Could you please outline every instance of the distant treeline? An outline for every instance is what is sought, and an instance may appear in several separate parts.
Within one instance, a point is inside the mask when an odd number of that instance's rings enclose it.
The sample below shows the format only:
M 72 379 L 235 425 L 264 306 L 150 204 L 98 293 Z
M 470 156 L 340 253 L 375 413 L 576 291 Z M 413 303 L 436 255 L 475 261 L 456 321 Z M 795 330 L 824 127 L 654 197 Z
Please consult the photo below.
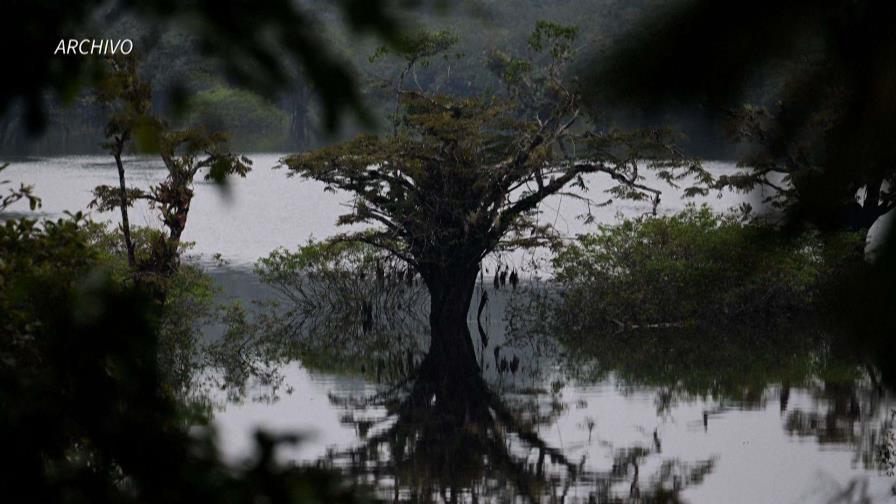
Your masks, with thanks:
M 153 87 L 153 109 L 175 125 L 198 126 L 230 132 L 234 148 L 244 151 L 301 151 L 335 140 L 320 128 L 321 114 L 315 100 L 315 92 L 295 69 L 286 69 L 295 78 L 289 92 L 267 97 L 243 89 L 226 80 L 218 62 L 206 57 L 190 33 L 150 24 L 125 12 L 97 12 L 95 36 L 132 38 L 142 61 L 141 74 Z M 540 18 L 579 27 L 581 44 L 599 58 L 603 51 L 624 38 L 625 30 L 639 17 L 661 9 L 672 0 L 477 0 L 450 7 L 421 7 L 408 13 L 407 30 L 449 30 L 459 37 L 455 53 L 414 72 L 408 79 L 409 85 L 464 95 L 483 94 L 501 84 L 485 69 L 498 46 L 523 54 L 533 26 Z M 29 136 L 23 126 L 23 107 L 13 107 L 0 121 L 0 154 L 16 156 L 100 153 L 106 114 L 88 89 L 64 103 L 47 95 L 48 125 L 42 136 Z M 346 137 L 365 127 L 388 124 L 392 106 L 390 89 L 385 89 L 382 78 L 403 62 L 388 58 L 375 58 L 379 43 L 345 32 L 328 2 L 313 2 L 320 23 L 336 51 L 356 69 L 363 95 L 373 121 L 368 125 L 349 124 L 337 135 Z M 668 126 L 683 133 L 682 145 L 688 153 L 709 158 L 733 158 L 733 145 L 725 139 L 723 125 L 694 110 L 666 113 L 663 117 L 647 116 L 631 111 L 605 110 L 606 124 L 626 127 L 643 125 Z M 447 78 L 443 66 L 452 66 Z

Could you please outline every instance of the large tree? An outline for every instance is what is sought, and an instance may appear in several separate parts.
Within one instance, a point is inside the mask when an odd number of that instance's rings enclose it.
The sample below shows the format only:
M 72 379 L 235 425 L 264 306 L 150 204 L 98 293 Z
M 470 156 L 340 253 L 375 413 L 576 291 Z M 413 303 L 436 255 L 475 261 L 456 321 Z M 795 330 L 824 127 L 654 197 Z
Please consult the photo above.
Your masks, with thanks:
M 659 177 L 673 183 L 690 173 L 705 177 L 698 164 L 682 159 L 665 132 L 599 130 L 582 110 L 575 82 L 567 79 L 567 69 L 574 55 L 575 29 L 541 21 L 531 36 L 529 55 L 520 58 L 499 52 L 492 53 L 488 67 L 498 73 L 506 87 L 487 96 L 457 97 L 412 85 L 416 65 L 429 64 L 451 46 L 454 37 L 443 32 L 427 33 L 406 39 L 395 53 L 404 60 L 395 83 L 397 105 L 392 131 L 383 135 L 366 134 L 340 144 L 288 157 L 283 161 L 292 172 L 354 195 L 352 210 L 338 219 L 340 224 L 373 224 L 372 228 L 336 238 L 370 243 L 404 260 L 421 275 L 430 294 L 430 351 L 420 370 L 428 377 L 453 386 L 477 383 L 478 368 L 466 318 L 481 261 L 495 250 L 543 244 L 556 235 L 538 220 L 539 205 L 546 198 L 574 185 L 584 190 L 586 173 L 603 173 L 612 182 L 608 190 L 612 197 L 651 201 L 655 211 L 661 192 L 644 184 L 643 170 L 657 170 Z

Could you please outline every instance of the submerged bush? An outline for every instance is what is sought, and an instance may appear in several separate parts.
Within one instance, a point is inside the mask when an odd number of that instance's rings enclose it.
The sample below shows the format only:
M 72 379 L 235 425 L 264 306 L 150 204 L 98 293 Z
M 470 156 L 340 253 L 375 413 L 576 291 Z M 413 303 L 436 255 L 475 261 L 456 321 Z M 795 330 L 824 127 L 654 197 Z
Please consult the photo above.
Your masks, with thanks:
M 735 321 L 756 324 L 812 309 L 822 299 L 825 286 L 840 272 L 861 263 L 861 236 L 850 233 L 824 234 L 807 232 L 795 237 L 777 233 L 770 225 L 744 221 L 732 215 L 716 215 L 707 207 L 690 206 L 678 214 L 656 217 L 651 216 L 625 220 L 621 224 L 600 226 L 595 233 L 579 236 L 576 241 L 561 248 L 554 259 L 557 280 L 563 288 L 562 314 L 580 326 L 616 325 L 621 329 L 627 327 L 696 325 Z
M 292 342 L 299 352 L 306 367 L 324 366 L 331 370 L 338 361 L 343 372 L 354 374 L 360 373 L 379 380 L 406 376 L 422 356 L 426 347 L 428 297 L 419 277 L 401 261 L 368 244 L 344 241 L 310 242 L 294 251 L 278 249 L 257 263 L 256 272 L 261 280 L 273 288 L 279 296 L 258 318 L 262 326 L 258 332 L 266 338 L 275 337 Z
M 143 276 L 141 281 L 165 292 L 158 328 L 159 343 L 158 354 L 160 369 L 166 380 L 166 386 L 173 392 L 180 394 L 189 393 L 198 369 L 202 365 L 209 346 L 202 341 L 201 327 L 217 321 L 221 315 L 220 311 L 225 308 L 216 304 L 215 298 L 219 291 L 212 279 L 201 267 L 183 262 L 178 269 L 168 276 L 159 275 Z M 87 221 L 82 224 L 83 241 L 97 254 L 97 261 L 110 270 L 114 279 L 120 283 L 132 282 L 132 272 L 128 265 L 126 250 L 120 230 L 106 224 Z M 154 245 L 164 231 L 149 227 L 132 227 L 131 234 L 137 259 L 142 262 L 150 259 Z M 178 252 L 183 253 L 191 247 L 190 243 L 182 242 Z

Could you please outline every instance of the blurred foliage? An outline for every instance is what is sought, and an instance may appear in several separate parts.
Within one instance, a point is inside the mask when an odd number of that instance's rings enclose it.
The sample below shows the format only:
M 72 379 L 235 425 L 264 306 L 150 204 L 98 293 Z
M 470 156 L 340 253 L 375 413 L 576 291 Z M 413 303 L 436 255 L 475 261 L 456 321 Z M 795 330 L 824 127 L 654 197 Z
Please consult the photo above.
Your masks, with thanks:
M 217 317 L 212 280 L 195 266 L 180 264 L 181 238 L 192 197 L 193 177 L 203 168 L 211 179 L 248 172 L 248 161 L 221 149 L 224 137 L 195 130 L 167 131 L 149 115 L 150 91 L 137 74 L 135 59 L 112 60 L 113 70 L 100 85 L 97 97 L 109 107 L 110 118 L 106 132 L 119 169 L 120 187 L 98 187 L 95 204 L 105 210 L 122 209 L 125 225 L 116 232 L 85 220 L 80 213 L 54 221 L 8 218 L 0 230 L 0 398 L 2 442 L 10 450 L 0 478 L 0 492 L 38 502 L 250 502 L 355 502 L 357 497 L 332 472 L 313 468 L 283 468 L 273 459 L 277 444 L 298 442 L 295 436 L 274 437 L 258 432 L 256 456 L 240 465 L 225 464 L 217 451 L 208 423 L 209 403 L 199 383 L 207 369 L 243 350 L 203 341 L 199 327 Z M 169 172 L 166 180 L 147 191 L 125 187 L 122 154 L 132 140 L 146 146 L 145 137 L 151 137 Z M 165 230 L 139 228 L 131 235 L 126 210 L 137 199 L 148 199 L 160 212 Z M 2 209 L 23 197 L 39 204 L 26 185 L 5 197 Z
M 894 72 L 896 4 L 887 0 L 773 1 L 735 1 L 689 0 L 675 3 L 645 19 L 631 31 L 628 41 L 595 66 L 588 80 L 601 90 L 590 95 L 597 100 L 609 98 L 654 108 L 672 105 L 704 105 L 708 114 L 725 114 L 728 107 L 739 107 L 746 90 L 769 66 L 777 66 L 781 83 L 773 107 L 736 112 L 738 134 L 746 136 L 754 149 L 744 161 L 746 172 L 729 181 L 735 188 L 776 181 L 771 174 L 783 175 L 791 185 L 785 195 L 791 221 L 790 236 L 800 236 L 799 224 L 810 223 L 823 228 L 847 226 L 866 229 L 893 206 L 896 147 L 890 135 L 896 128 L 896 76 Z M 848 327 L 854 343 L 878 354 L 887 383 L 896 384 L 896 320 L 890 314 L 896 304 L 896 241 L 890 221 L 878 227 L 884 242 L 876 252 L 873 267 L 843 280 L 839 290 L 842 323 Z
M 146 137 L 152 137 L 159 128 L 158 120 L 153 117 L 150 112 L 152 101 L 152 89 L 149 83 L 140 77 L 139 72 L 140 60 L 135 56 L 115 56 L 106 58 L 106 63 L 103 67 L 106 71 L 102 79 L 95 86 L 95 98 L 103 107 L 106 117 L 106 125 L 104 135 L 108 141 L 104 146 L 108 150 L 121 154 L 122 148 L 120 144 L 126 144 L 132 141 L 137 142 L 138 150 L 148 150 L 156 148 L 156 142 L 146 141 Z
M 381 45 L 389 52 L 400 51 L 404 42 L 412 41 L 420 30 L 440 32 L 466 27 L 452 52 L 451 71 L 446 73 L 441 66 L 419 65 L 413 80 L 425 89 L 440 89 L 462 96 L 473 96 L 501 86 L 501 82 L 483 68 L 483 57 L 497 48 L 517 54 L 526 52 L 532 28 L 538 20 L 549 20 L 560 25 L 578 25 L 580 44 L 604 46 L 654 0 L 509 0 L 500 2 L 482 1 L 385 0 L 381 2 L 351 2 L 364 5 L 346 6 L 346 2 L 308 2 L 297 7 L 307 18 L 305 25 L 339 64 L 350 74 L 366 113 L 381 126 L 388 126 L 392 112 L 391 89 L 383 90 L 381 77 L 395 74 L 395 62 L 387 58 L 369 59 Z M 277 132 L 277 136 L 289 135 L 290 149 L 307 149 L 333 140 L 325 124 L 329 112 L 319 97 L 334 91 L 313 81 L 313 70 L 296 63 L 289 48 L 267 63 L 283 65 L 286 77 L 274 81 L 277 91 L 270 93 L 251 82 L 233 78 L 230 66 L 252 66 L 252 57 L 243 57 L 247 50 L 229 52 L 222 46 L 207 47 L 205 31 L 194 29 L 194 25 L 207 26 L 201 14 L 194 16 L 180 11 L 193 11 L 193 6 L 177 6 L 170 16 L 158 17 L 141 8 L 128 8 L 133 3 L 122 0 L 90 11 L 80 32 L 95 38 L 131 38 L 144 63 L 144 77 L 153 87 L 153 108 L 174 124 L 189 116 L 190 97 L 203 92 L 235 87 L 255 94 L 288 116 L 289 126 Z M 86 93 L 75 94 L 66 100 L 54 99 L 55 93 L 41 92 L 48 129 L 41 139 L 26 137 L 24 101 L 16 100 L 0 118 L 0 151 L 20 153 L 96 153 L 96 129 L 102 129 L 102 121 Z M 370 37 L 346 21 L 345 9 L 375 11 L 380 8 L 400 27 L 392 35 Z M 269 150 L 271 143 L 240 140 L 253 135 L 252 127 L 230 128 L 241 150 Z M 369 125 L 351 115 L 342 123 L 345 135 Z M 94 58 L 58 57 L 60 63 L 67 63 L 92 65 Z M 236 17 L 254 10 L 268 10 L 268 6 L 233 6 Z M 56 33 L 46 54 L 51 54 L 62 32 Z M 259 31 L 268 26 L 266 17 L 257 22 Z M 242 17 L 239 23 L 254 24 L 254 17 Z M 272 47 L 280 42 L 264 40 Z
M 263 500 L 267 502 L 355 502 L 353 495 L 331 472 L 312 468 L 283 468 L 274 459 L 274 449 L 280 442 L 296 442 L 298 438 L 257 434 L 257 454 L 244 465 L 225 465 L 215 447 L 211 430 L 191 425 L 205 414 L 186 403 L 172 386 L 171 373 L 189 362 L 168 362 L 166 346 L 180 347 L 183 325 L 193 322 L 197 304 L 207 300 L 209 284 L 196 273 L 183 270 L 171 282 L 165 306 L 120 275 L 127 267 L 118 240 L 108 237 L 102 228 L 84 222 L 80 214 L 53 221 L 7 219 L 0 228 L 0 409 L 0 437 L 7 451 L 0 480 L 0 492 L 36 502 L 242 502 Z
M 748 223 L 735 215 L 719 216 L 707 208 L 690 205 L 685 211 L 667 216 L 628 219 L 619 224 L 598 226 L 596 233 L 579 236 L 574 242 L 560 248 L 553 262 L 557 280 L 564 289 L 564 312 L 575 314 L 583 325 L 616 325 L 620 331 L 633 326 L 657 324 L 718 326 L 722 324 L 760 326 L 809 313 L 820 306 L 836 280 L 866 267 L 862 258 L 862 235 L 844 232 L 826 234 L 806 233 L 795 239 L 782 236 L 771 226 L 756 222 Z
M 19 188 L 7 188 L 7 192 L 0 197 L 0 213 L 17 202 L 24 199 L 28 201 L 29 209 L 33 211 L 40 207 L 41 203 L 40 198 L 34 195 L 32 186 L 24 184 L 20 184 Z M 5 186 L 9 184 L 9 180 L 0 180 L 0 187 Z M 0 164 L 0 173 L 9 166 L 8 164 Z
M 852 227 L 867 228 L 893 205 L 894 149 L 887 132 L 893 130 L 896 105 L 892 92 L 896 79 L 890 64 L 896 51 L 896 40 L 890 28 L 896 16 L 893 2 L 878 0 L 849 1 L 845 0 L 780 2 L 768 1 L 716 2 L 701 0 L 684 0 L 646 16 L 631 32 L 627 43 L 600 57 L 588 80 L 598 85 L 591 98 L 622 100 L 637 107 L 702 106 L 708 114 L 727 114 L 734 108 L 735 138 L 748 144 L 749 148 L 741 163 L 747 170 L 722 184 L 744 189 L 759 184 L 778 188 L 796 220 L 807 220 L 824 227 L 843 225 L 845 208 L 855 204 L 856 192 L 864 188 L 867 196 L 858 215 L 850 216 Z M 757 80 L 770 80 L 770 72 L 776 77 L 773 101 L 741 107 Z
M 17 48 L 11 66 L 18 70 L 0 84 L 0 114 L 19 99 L 24 104 L 27 127 L 32 130 L 42 129 L 45 123 L 44 91 L 50 90 L 67 102 L 73 98 L 84 81 L 96 76 L 98 71 L 93 58 L 54 55 L 53 51 L 61 37 L 83 37 L 98 26 L 110 31 L 106 23 L 115 22 L 123 12 L 164 26 L 170 22 L 187 28 L 195 38 L 201 51 L 211 56 L 216 56 L 228 76 L 268 97 L 272 96 L 291 80 L 291 68 L 303 68 L 305 76 L 319 91 L 327 127 L 333 129 L 345 110 L 364 115 L 354 75 L 346 63 L 327 45 L 319 20 L 305 5 L 287 0 L 262 2 L 228 1 L 179 2 L 168 0 L 121 0 L 110 4 L 98 1 L 60 3 L 47 1 L 16 0 L 5 6 L 7 14 L 0 28 L 0 40 L 8 46 Z M 341 0 L 334 5 L 342 14 L 345 25 L 354 32 L 371 32 L 387 40 L 394 40 L 400 28 L 392 4 L 384 0 L 363 1 Z

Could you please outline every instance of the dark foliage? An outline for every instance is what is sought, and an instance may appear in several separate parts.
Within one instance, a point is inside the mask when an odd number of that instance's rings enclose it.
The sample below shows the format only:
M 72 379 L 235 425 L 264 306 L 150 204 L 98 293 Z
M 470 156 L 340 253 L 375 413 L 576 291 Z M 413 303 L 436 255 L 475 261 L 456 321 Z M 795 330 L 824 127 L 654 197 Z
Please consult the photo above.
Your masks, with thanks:
M 744 99 L 744 90 L 771 65 L 785 62 L 777 105 L 768 110 L 746 110 L 736 114 L 739 130 L 756 148 L 744 162 L 747 171 L 721 183 L 742 189 L 775 181 L 774 174 L 785 178 L 784 199 L 790 218 L 790 234 L 796 236 L 805 222 L 823 228 L 851 227 L 866 229 L 893 206 L 896 146 L 891 137 L 896 128 L 896 75 L 894 69 L 896 4 L 885 0 L 846 0 L 777 2 L 692 0 L 674 3 L 669 10 L 650 17 L 634 30 L 624 47 L 617 48 L 589 77 L 602 91 L 591 98 L 609 97 L 656 108 L 676 104 L 703 105 L 710 114 L 725 114 Z M 895 383 L 896 328 L 891 312 L 896 303 L 896 245 L 892 230 L 882 229 L 886 242 L 876 251 L 873 269 L 845 280 L 840 290 L 843 323 L 851 327 L 856 344 L 867 344 L 877 352 L 889 383 Z
M 89 244 L 79 217 L 43 223 L 27 220 L 8 220 L 0 229 L 0 410 L 0 440 L 7 451 L 0 477 L 0 492 L 31 502 L 247 502 L 354 502 L 354 498 L 330 472 L 311 468 L 282 468 L 272 458 L 277 443 L 298 441 L 291 437 L 275 438 L 259 433 L 257 456 L 244 467 L 228 467 L 221 460 L 207 428 L 190 429 L 191 413 L 167 391 L 158 364 L 160 307 L 151 296 L 112 280 L 103 270 L 100 251 Z
M 5 12 L 0 28 L 0 44 L 11 49 L 9 66 L 16 70 L 0 82 L 0 115 L 19 99 L 24 106 L 27 127 L 32 131 L 42 130 L 45 124 L 44 92 L 50 90 L 64 100 L 71 100 L 82 83 L 94 77 L 99 70 L 96 58 L 53 55 L 61 37 L 86 37 L 97 16 L 113 21 L 120 12 L 132 12 L 147 19 L 167 23 L 185 23 L 195 35 L 204 54 L 221 57 L 227 73 L 238 82 L 249 86 L 270 97 L 290 80 L 290 67 L 301 67 L 320 95 L 327 126 L 333 129 L 344 111 L 362 112 L 356 80 L 345 61 L 332 51 L 323 38 L 318 20 L 300 4 L 287 0 L 261 2 L 204 0 L 187 2 L 171 0 L 120 0 L 109 6 L 99 1 L 69 2 L 14 0 L 3 5 Z M 386 0 L 342 0 L 336 3 L 351 31 L 370 31 L 390 41 L 397 35 L 398 23 Z

